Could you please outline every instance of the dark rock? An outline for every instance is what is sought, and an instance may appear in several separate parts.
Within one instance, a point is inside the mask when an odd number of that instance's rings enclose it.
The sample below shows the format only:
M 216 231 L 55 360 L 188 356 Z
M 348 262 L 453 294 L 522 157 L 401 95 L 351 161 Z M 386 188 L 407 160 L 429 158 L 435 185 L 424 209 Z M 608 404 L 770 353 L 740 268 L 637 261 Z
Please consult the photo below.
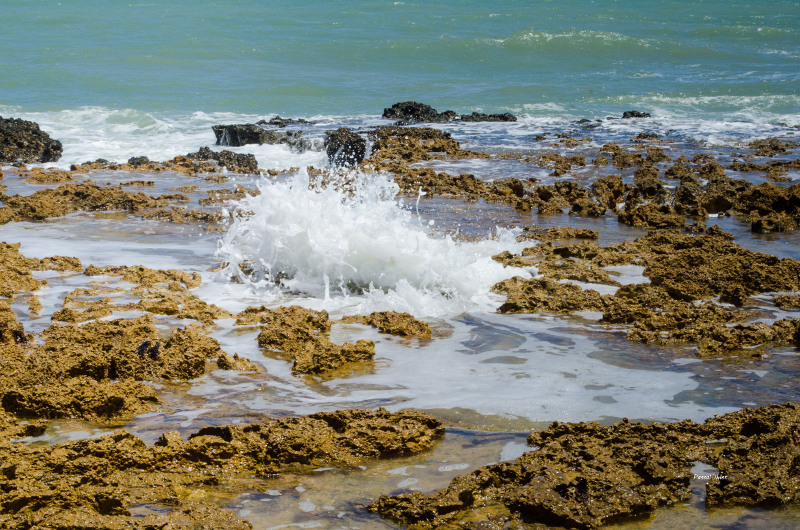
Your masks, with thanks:
M 150 159 L 146 156 L 140 156 L 138 157 L 132 157 L 128 159 L 128 164 L 135 167 L 146 165 L 151 163 Z
M 0 163 L 34 163 L 55 162 L 60 158 L 63 150 L 61 142 L 54 140 L 34 122 L 11 118 L 5 119 L 0 116 Z
M 218 125 L 212 126 L 216 139 L 216 144 L 219 145 L 236 147 L 251 144 L 292 144 L 297 143 L 302 135 L 300 131 L 294 132 L 290 131 L 284 132 L 268 131 L 254 124 L 236 124 L 234 125 Z
M 446 122 L 454 120 L 457 116 L 454 112 L 450 110 L 440 113 L 428 105 L 411 101 L 407 101 L 394 104 L 389 108 L 385 108 L 382 117 L 389 119 L 396 119 L 408 123 L 417 123 L 421 122 L 430 123 L 437 123 Z
M 214 160 L 230 171 L 236 173 L 250 174 L 258 172 L 258 166 L 254 155 L 250 154 L 239 154 L 225 150 L 218 152 L 213 151 L 208 147 L 203 147 L 196 153 L 192 153 L 186 154 L 187 158 L 198 160 Z
M 260 120 L 256 125 L 266 125 L 275 126 L 281 128 L 286 127 L 287 125 L 308 124 L 312 123 L 303 119 L 286 119 L 279 116 L 275 116 L 268 121 L 264 120 Z
M 623 119 L 636 118 L 648 118 L 652 116 L 648 113 L 644 113 L 639 111 L 633 110 L 629 111 L 624 112 L 622 117 Z
M 487 114 L 474 112 L 468 115 L 461 115 L 459 120 L 467 122 L 517 122 L 517 117 L 510 113 L 494 114 Z
M 699 215 L 705 211 L 702 207 L 703 197 L 704 193 L 702 189 L 698 184 L 688 181 L 680 185 L 675 192 L 675 199 L 674 204 L 676 212 L 685 215 Z
M 326 138 L 324 144 L 330 163 L 336 166 L 352 166 L 358 164 L 364 159 L 366 151 L 366 140 L 348 128 L 340 128 L 335 131 L 326 131 Z

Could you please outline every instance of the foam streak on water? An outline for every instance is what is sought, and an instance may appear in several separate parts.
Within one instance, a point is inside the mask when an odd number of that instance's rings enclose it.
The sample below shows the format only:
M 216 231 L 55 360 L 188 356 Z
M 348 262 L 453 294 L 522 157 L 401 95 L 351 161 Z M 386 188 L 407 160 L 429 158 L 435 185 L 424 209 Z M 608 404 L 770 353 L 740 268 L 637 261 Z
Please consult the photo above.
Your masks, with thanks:
M 503 279 L 527 272 L 520 269 L 505 268 L 490 257 L 498 252 L 519 246 L 512 231 L 499 229 L 495 238 L 478 242 L 458 243 L 447 237 L 433 237 L 428 232 L 429 224 L 395 198 L 399 188 L 388 176 L 381 174 L 352 174 L 345 177 L 347 190 L 339 190 L 335 182 L 325 187 L 309 182 L 308 172 L 301 170 L 291 180 L 278 182 L 263 179 L 259 185 L 260 194 L 240 201 L 233 224 L 219 243 L 218 258 L 228 264 L 224 272 L 257 289 L 297 291 L 325 301 L 361 296 L 362 309 L 381 307 L 427 316 L 458 312 L 490 301 L 490 287 Z

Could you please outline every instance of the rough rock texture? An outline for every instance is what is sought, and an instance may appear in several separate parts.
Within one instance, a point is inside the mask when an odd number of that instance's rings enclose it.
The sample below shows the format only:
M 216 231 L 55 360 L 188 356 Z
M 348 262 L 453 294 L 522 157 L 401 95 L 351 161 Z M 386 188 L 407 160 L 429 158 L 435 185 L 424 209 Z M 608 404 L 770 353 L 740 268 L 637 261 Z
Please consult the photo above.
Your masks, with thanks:
M 249 489 L 237 477 L 260 477 L 263 481 L 287 468 L 297 471 L 326 466 L 352 466 L 366 464 L 372 459 L 407 455 L 430 449 L 445 435 L 442 425 L 431 416 L 415 411 L 389 412 L 380 409 L 339 411 L 251 424 L 205 427 L 184 441 L 176 432 L 164 433 L 154 445 L 149 447 L 139 438 L 123 431 L 101 437 L 47 447 L 8 443 L 8 438 L 0 438 L 0 525 L 4 528 L 222 528 L 251 528 L 250 524 L 222 508 L 226 498 Z M 24 430 L 0 411 L 0 432 L 24 434 Z M 147 517 L 137 517 L 131 509 L 143 505 L 155 507 Z
M 334 131 L 326 131 L 326 136 L 324 144 L 329 161 L 333 166 L 351 166 L 356 165 L 362 162 L 365 156 L 366 150 L 366 140 L 348 128 L 340 128 Z
M 497 310 L 501 313 L 523 313 L 544 311 L 569 313 L 584 310 L 598 310 L 603 308 L 603 299 L 597 291 L 591 290 L 585 290 L 575 285 L 560 283 L 552 280 L 540 279 L 524 279 L 518 276 L 494 285 L 493 291 L 507 295 L 507 300 Z
M 148 410 L 158 403 L 153 388 L 138 382 L 149 380 L 188 380 L 204 374 L 207 360 L 219 357 L 222 351 L 217 341 L 209 337 L 197 325 L 179 329 L 164 337 L 158 331 L 151 316 L 147 315 L 131 320 L 120 319 L 89 322 L 79 326 L 54 324 L 43 332 L 44 344 L 28 347 L 29 355 L 14 359 L 12 365 L 19 367 L 19 371 L 5 370 L 0 378 L 4 381 L 0 393 L 0 403 L 5 410 L 24 417 L 63 417 L 104 418 L 127 415 Z
M 321 374 L 338 369 L 345 369 L 359 363 L 371 362 L 375 354 L 374 342 L 365 340 L 337 345 L 327 337 L 331 324 L 326 311 L 314 311 L 297 306 L 281 307 L 273 310 L 262 307 L 250 307 L 239 314 L 236 325 L 261 325 L 261 330 L 258 336 L 258 343 L 262 347 L 292 361 L 292 373 L 297 374 Z
M 554 423 L 545 431 L 531 433 L 527 441 L 535 448 L 514 461 L 486 466 L 468 475 L 457 477 L 443 490 L 428 494 L 417 492 L 382 497 L 367 507 L 386 518 L 414 528 L 460 527 L 458 523 L 477 524 L 476 528 L 508 528 L 503 524 L 537 524 L 574 528 L 597 528 L 610 523 L 650 515 L 657 507 L 675 505 L 690 499 L 691 462 L 700 460 L 719 468 L 719 475 L 708 482 L 706 503 L 710 506 L 723 504 L 773 506 L 797 501 L 800 497 L 800 476 L 796 469 L 800 454 L 800 406 L 786 403 L 753 410 L 748 409 L 713 418 L 701 425 L 687 420 L 678 423 L 645 425 L 624 420 L 613 425 Z
M 783 140 L 772 137 L 751 141 L 748 145 L 753 151 L 756 156 L 767 157 L 772 157 L 784 153 L 788 150 L 799 146 L 799 143 L 788 140 Z
M 55 162 L 60 158 L 63 150 L 61 142 L 50 138 L 48 134 L 40 129 L 38 124 L 34 122 L 11 118 L 4 118 L 0 115 L 0 163 L 6 164 L 25 163 L 38 163 Z
M 797 345 L 800 319 L 790 318 L 771 323 L 758 321 L 759 314 L 725 307 L 717 301 L 741 307 L 751 295 L 772 292 L 791 292 L 800 290 L 800 263 L 747 250 L 732 242 L 730 236 L 715 226 L 700 235 L 692 235 L 670 230 L 654 231 L 635 241 L 602 247 L 591 241 L 558 246 L 548 242 L 526 249 L 521 254 L 501 253 L 494 258 L 507 266 L 526 267 L 535 266 L 542 277 L 530 278 L 516 277 L 494 285 L 494 291 L 506 295 L 508 300 L 497 309 L 500 313 L 602 311 L 602 323 L 629 325 L 626 333 L 629 340 L 654 344 L 696 344 L 699 356 L 738 355 L 759 357 L 771 346 Z M 620 285 L 601 266 L 640 264 L 651 283 L 627 285 L 619 288 L 614 295 L 600 295 L 594 290 L 557 282 L 567 280 L 610 285 Z
M 254 155 L 250 154 L 236 153 L 225 150 L 218 152 L 213 151 L 207 147 L 202 147 L 195 153 L 186 154 L 187 158 L 194 159 L 202 161 L 213 160 L 217 162 L 233 173 L 250 174 L 254 174 L 259 173 L 257 162 Z
M 459 116 L 459 120 L 466 122 L 517 122 L 517 117 L 510 113 L 487 114 L 483 113 L 472 112 L 471 114 L 463 114 Z
M 650 117 L 652 116 L 648 113 L 641 112 L 641 111 L 632 110 L 630 111 L 625 111 L 622 116 L 623 119 L 636 118 L 645 118 Z
M 302 132 L 298 131 L 279 132 L 267 130 L 255 124 L 236 124 L 234 125 L 219 125 L 211 126 L 216 138 L 216 145 L 236 147 L 251 144 L 288 144 L 292 145 L 301 142 Z
M 402 124 L 425 123 L 434 123 L 449 122 L 457 119 L 466 122 L 513 122 L 517 121 L 517 117 L 510 113 L 489 114 L 474 112 L 470 114 L 463 114 L 459 116 L 452 110 L 448 110 L 440 113 L 435 109 L 428 105 L 411 101 L 407 101 L 394 104 L 389 108 L 385 108 L 382 117 L 389 119 L 401 120 Z
M 66 183 L 54 189 L 41 189 L 29 195 L 0 196 L 5 205 L 3 208 L 10 212 L 3 222 L 22 220 L 40 220 L 52 217 L 58 217 L 77 211 L 110 211 L 119 210 L 138 213 L 147 209 L 162 208 L 174 201 L 183 201 L 188 199 L 182 195 L 152 197 L 142 192 L 131 192 L 123 190 L 121 186 L 103 187 L 88 181 L 78 184 Z
M 349 323 L 360 323 L 373 326 L 377 328 L 382 332 L 407 337 L 415 337 L 424 340 L 432 338 L 432 332 L 429 325 L 422 321 L 416 319 L 408 313 L 399 313 L 392 311 L 387 311 L 383 312 L 376 312 L 367 316 L 359 315 L 343 317 L 342 322 Z
M 407 101 L 394 104 L 389 108 L 384 109 L 382 118 L 400 120 L 406 123 L 419 123 L 423 122 L 434 123 L 451 121 L 457 117 L 456 113 L 450 110 L 441 113 L 428 105 L 411 101 Z
M 451 158 L 487 158 L 488 155 L 461 149 L 460 144 L 451 138 L 449 133 L 430 128 L 386 126 L 376 129 L 371 135 L 373 140 L 372 153 L 369 159 L 370 164 L 376 168 L 402 174 L 409 169 L 407 164 L 428 160 Z
M 115 304 L 113 298 L 121 295 L 119 288 L 78 288 L 64 298 L 64 306 L 53 314 L 53 323 L 39 335 L 27 333 L 6 300 L 0 301 L 0 409 L 23 417 L 105 419 L 151 411 L 159 402 L 154 389 L 141 381 L 186 380 L 204 375 L 208 361 L 221 358 L 223 368 L 251 371 L 256 367 L 237 358 L 227 359 L 219 344 L 197 324 L 167 332 L 158 330 L 150 313 L 169 314 L 177 318 L 193 318 L 209 326 L 218 318 L 231 318 L 231 314 L 198 299 L 187 291 L 200 284 L 200 275 L 174 270 L 155 270 L 140 266 L 99 268 L 91 265 L 84 270 L 78 259 L 58 256 L 41 259 L 26 258 L 19 253 L 19 244 L 10 245 L 3 243 L 0 248 L 0 279 L 5 287 L 0 296 L 11 298 L 23 293 L 31 297 L 30 306 L 34 306 L 35 297 L 30 293 L 47 283 L 33 277 L 31 273 L 38 270 L 84 271 L 87 276 L 116 275 L 135 285 L 127 294 L 141 295 L 141 301 Z M 146 311 L 146 315 L 133 319 L 97 320 L 120 310 Z

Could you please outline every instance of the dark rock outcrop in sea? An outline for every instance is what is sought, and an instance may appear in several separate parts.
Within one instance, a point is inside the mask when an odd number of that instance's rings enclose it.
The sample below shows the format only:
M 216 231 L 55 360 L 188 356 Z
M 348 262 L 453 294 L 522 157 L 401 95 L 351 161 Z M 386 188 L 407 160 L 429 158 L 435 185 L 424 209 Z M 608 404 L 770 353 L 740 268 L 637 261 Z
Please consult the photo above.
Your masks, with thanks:
M 399 125 L 418 123 L 442 123 L 458 120 L 466 122 L 512 122 L 517 121 L 517 117 L 510 113 L 496 114 L 487 114 L 474 112 L 470 114 L 457 115 L 454 111 L 450 110 L 440 112 L 428 105 L 412 101 L 407 101 L 394 104 L 389 108 L 385 108 L 382 117 L 389 119 L 395 119 L 400 120 Z
M 623 119 L 638 118 L 648 118 L 652 116 L 648 113 L 646 113 L 639 111 L 632 110 L 628 111 L 625 111 L 622 116 Z
M 311 124 L 309 121 L 302 119 L 282 118 L 276 115 L 268 121 L 263 119 L 258 121 L 255 125 L 266 125 L 275 126 L 281 128 L 285 127 L 288 125 Z
M 0 115 L 0 163 L 9 163 L 13 164 L 34 163 L 55 162 L 60 158 L 63 150 L 61 142 L 50 138 L 48 134 L 40 129 L 38 124 L 34 122 L 11 118 L 4 119 Z
M 408 123 L 438 123 L 451 121 L 456 119 L 457 115 L 454 111 L 450 110 L 441 113 L 437 111 L 429 105 L 411 101 L 396 103 L 389 108 L 385 108 L 382 117 L 389 119 L 396 119 Z
M 329 161 L 335 166 L 352 166 L 360 163 L 364 159 L 366 151 L 366 140 L 348 128 L 340 128 L 334 131 L 326 131 L 326 136 L 324 144 Z
M 253 174 L 258 172 L 258 164 L 253 154 L 240 154 L 225 150 L 218 152 L 213 151 L 208 147 L 201 147 L 198 152 L 187 154 L 187 158 L 199 160 L 215 160 L 221 165 L 225 166 L 229 171 L 236 173 Z
M 510 113 L 492 114 L 487 114 L 474 112 L 468 115 L 463 114 L 459 117 L 461 121 L 466 122 L 517 122 L 517 117 Z
M 276 132 L 277 131 L 266 130 L 259 126 L 254 124 L 234 124 L 232 125 L 218 125 L 212 126 L 216 139 L 216 144 L 226 146 L 236 147 L 251 144 L 289 144 L 291 145 L 296 143 L 302 138 L 302 132 L 298 131 Z

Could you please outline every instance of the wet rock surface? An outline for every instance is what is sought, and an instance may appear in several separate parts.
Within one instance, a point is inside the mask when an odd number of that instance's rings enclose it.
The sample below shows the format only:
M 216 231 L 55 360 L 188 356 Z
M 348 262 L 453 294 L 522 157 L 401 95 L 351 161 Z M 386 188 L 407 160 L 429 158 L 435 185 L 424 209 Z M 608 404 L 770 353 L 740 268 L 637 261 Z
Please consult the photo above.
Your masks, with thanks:
M 366 140 L 355 132 L 347 128 L 340 128 L 334 131 L 327 131 L 324 146 L 330 163 L 335 166 L 352 166 L 361 163 L 365 157 L 366 149 Z
M 45 132 L 40 129 L 38 123 L 19 119 L 0 117 L 0 163 L 7 164 L 44 163 L 57 161 L 61 156 L 63 150 L 61 142 L 53 139 Z
M 0 439 L 0 525 L 9 528 L 45 527 L 61 528 L 252 528 L 250 524 L 220 506 L 231 493 L 249 490 L 248 477 L 261 477 L 261 482 L 286 470 L 296 471 L 323 466 L 346 467 L 369 464 L 370 460 L 412 454 L 432 448 L 445 433 L 441 424 L 433 416 L 413 411 L 391 413 L 379 410 L 352 410 L 281 419 L 266 419 L 260 423 L 206 427 L 183 439 L 175 432 L 164 433 L 151 447 L 129 432 L 121 431 L 101 437 L 45 447 L 11 444 L 7 436 Z M 0 433 L 25 431 L 0 411 Z M 144 505 L 155 507 L 147 516 L 137 516 L 135 508 Z
M 447 110 L 443 112 L 439 112 L 429 105 L 412 101 L 407 101 L 394 104 L 391 107 L 384 109 L 382 117 L 388 119 L 400 120 L 398 124 L 431 123 L 437 123 L 448 122 L 458 120 L 465 122 L 513 122 L 517 121 L 517 117 L 510 113 L 489 114 L 474 112 L 467 114 L 457 115 L 453 110 Z
M 98 267 L 69 257 L 28 258 L 14 242 L 0 244 L 0 526 L 71 528 L 249 528 L 249 523 L 221 508 L 225 495 L 264 485 L 280 473 L 306 473 L 321 466 L 369 466 L 369 459 L 411 454 L 430 449 L 443 434 L 441 423 L 424 413 L 353 410 L 235 425 L 210 424 L 188 437 L 165 431 L 153 446 L 126 432 L 49 447 L 16 442 L 18 438 L 41 436 L 52 419 L 70 418 L 111 423 L 165 408 L 164 389 L 218 371 L 265 375 L 256 357 L 227 352 L 215 338 L 221 320 L 237 319 L 234 332 L 251 333 L 264 355 L 291 364 L 291 373 L 307 385 L 380 369 L 371 340 L 334 344 L 329 335 L 336 322 L 363 324 L 400 337 L 404 346 L 424 347 L 432 339 L 431 326 L 406 313 L 380 312 L 332 320 L 327 313 L 294 306 L 249 308 L 235 315 L 196 296 L 201 274 L 131 265 Z M 494 257 L 499 263 L 528 269 L 493 288 L 506 298 L 497 311 L 589 319 L 596 328 L 652 347 L 652 355 L 695 356 L 710 362 L 755 363 L 781 349 L 793 356 L 800 343 L 799 262 L 748 250 L 711 222 L 710 215 L 731 216 L 765 237 L 779 237 L 800 225 L 797 142 L 779 137 L 755 141 L 724 157 L 707 154 L 681 156 L 682 147 L 651 133 L 598 146 L 577 133 L 535 137 L 542 147 L 530 153 L 489 153 L 464 149 L 464 137 L 429 127 L 391 126 L 370 129 L 371 155 L 349 133 L 331 152 L 348 154 L 345 163 L 389 173 L 406 197 L 462 200 L 554 220 L 561 215 L 599 228 L 608 220 L 650 230 L 636 240 L 609 244 L 599 231 L 587 228 L 523 226 L 517 238 L 531 245 L 520 253 L 502 252 Z M 458 478 L 442 492 L 386 495 L 369 506 L 388 520 L 413 527 L 514 528 L 550 526 L 593 527 L 650 515 L 657 508 L 686 502 L 691 492 L 691 462 L 704 462 L 718 470 L 706 484 L 705 506 L 780 506 L 798 502 L 800 427 L 797 404 L 787 404 L 737 412 L 698 423 L 647 425 L 625 421 L 612 425 L 560 423 L 530 435 L 531 451 L 514 461 L 488 466 Z M 37 222 L 76 212 L 124 212 L 147 219 L 220 225 L 226 204 L 259 193 L 251 185 L 205 191 L 197 209 L 178 207 L 200 189 L 193 185 L 150 195 L 161 174 L 174 173 L 222 184 L 233 174 L 280 176 L 284 171 L 259 169 L 254 156 L 206 148 L 162 163 L 136 156 L 121 164 L 100 159 L 63 170 L 19 167 L 0 174 L 9 188 L 24 182 L 31 194 L 0 195 L 0 223 Z M 54 272 L 85 277 L 91 284 L 66 293 L 61 306 L 31 327 L 26 323 L 43 311 L 39 296 Z M 392 111 L 402 123 L 511 120 L 511 115 L 458 115 L 411 102 Z M 527 169 L 493 179 L 452 168 L 468 161 L 518 163 Z M 254 143 L 287 143 L 298 135 L 267 130 L 303 122 L 276 118 L 257 128 L 267 135 Z M 88 181 L 91 175 L 114 172 L 148 173 L 145 178 L 113 186 Z M 620 266 L 642 271 L 641 283 L 627 283 Z M 220 135 L 246 134 L 250 126 Z
M 573 528 L 595 528 L 627 519 L 646 517 L 658 507 L 675 505 L 691 498 L 692 462 L 701 461 L 715 466 L 719 471 L 706 485 L 707 505 L 738 504 L 773 506 L 797 501 L 800 489 L 795 468 L 800 452 L 800 407 L 792 403 L 754 409 L 748 409 L 712 418 L 701 424 L 689 421 L 667 424 L 644 424 L 624 421 L 608 426 L 591 423 L 554 423 L 544 431 L 531 433 L 527 441 L 533 448 L 514 461 L 484 467 L 468 475 L 457 477 L 446 489 L 428 494 L 419 492 L 382 497 L 367 507 L 386 518 L 414 528 L 458 527 L 461 521 L 493 528 L 505 525 L 542 525 Z
M 263 307 L 250 307 L 238 315 L 236 323 L 240 325 L 261 325 L 261 330 L 258 336 L 258 344 L 266 350 L 292 361 L 292 373 L 297 374 L 320 374 L 355 365 L 371 362 L 375 354 L 375 347 L 372 341 L 362 340 L 341 345 L 334 344 L 328 336 L 331 326 L 331 322 L 326 311 L 316 311 L 294 306 L 270 309 Z
M 296 131 L 279 132 L 265 129 L 256 124 L 235 124 L 233 125 L 219 125 L 211 126 L 216 138 L 216 145 L 236 147 L 251 144 L 285 144 L 294 145 L 302 141 L 302 132 Z M 288 122 L 282 125 L 288 125 Z
M 603 247 L 591 241 L 558 246 L 550 242 L 526 249 L 519 256 L 508 253 L 495 256 L 496 261 L 513 266 L 535 266 L 542 277 L 526 278 L 516 277 L 497 284 L 494 290 L 507 296 L 507 301 L 498 308 L 500 313 L 575 312 L 589 310 L 602 312 L 601 323 L 630 325 L 625 335 L 632 341 L 656 344 L 696 344 L 698 353 L 702 356 L 744 354 L 758 358 L 767 346 L 796 344 L 800 319 L 792 318 L 771 322 L 758 321 L 758 313 L 738 309 L 754 294 L 800 290 L 800 262 L 743 249 L 716 226 L 699 235 L 694 235 L 672 230 L 658 230 L 634 241 Z M 620 286 L 602 267 L 634 264 L 644 267 L 643 274 L 650 283 L 622 286 L 612 295 L 601 295 L 593 289 L 561 282 L 570 281 Z M 782 298 L 780 303 L 785 304 L 792 299 Z
M 361 323 L 367 325 L 373 326 L 385 333 L 406 337 L 412 337 L 426 340 L 432 338 L 432 332 L 430 326 L 425 322 L 417 320 L 411 315 L 407 313 L 400 313 L 392 311 L 378 312 L 366 316 L 360 315 L 347 316 L 342 319 L 342 322 L 349 323 Z

